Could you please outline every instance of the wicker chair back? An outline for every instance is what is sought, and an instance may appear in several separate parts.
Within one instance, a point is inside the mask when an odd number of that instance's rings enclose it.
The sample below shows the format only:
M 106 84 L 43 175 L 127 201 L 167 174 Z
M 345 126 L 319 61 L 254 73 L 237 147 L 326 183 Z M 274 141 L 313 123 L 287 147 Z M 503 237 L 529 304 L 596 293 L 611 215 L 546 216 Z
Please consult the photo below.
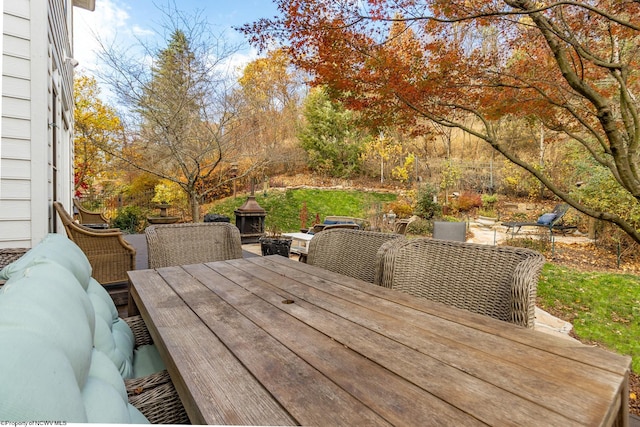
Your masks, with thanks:
M 492 246 L 424 238 L 418 238 L 401 242 L 388 246 L 382 255 L 381 266 L 382 272 L 381 285 L 439 302 L 530 328 L 534 326 L 535 301 L 538 281 L 545 259 L 540 253 L 529 249 L 501 246 Z
M 78 219 L 81 224 L 108 224 L 107 218 L 100 212 L 93 212 L 86 209 L 81 204 L 78 199 L 73 199 L 74 205 L 78 213 Z
M 241 236 L 237 227 L 229 223 L 219 222 L 212 222 L 208 223 L 189 223 L 154 225 L 147 227 L 145 231 L 147 242 L 149 262 L 149 268 L 156 268 L 242 258 Z
M 326 229 L 315 235 L 310 241 L 308 250 L 307 263 L 372 283 L 379 283 L 381 276 L 381 271 L 378 265 L 379 252 L 383 244 L 392 240 L 404 240 L 404 236 L 398 234 L 356 230 L 341 228 Z
M 127 283 L 129 278 L 125 272 L 135 270 L 135 259 L 136 253 L 135 248 L 124 239 L 123 234 L 119 229 L 91 229 L 76 223 L 60 202 L 53 202 L 54 207 L 65 228 L 68 238 L 77 244 L 88 258 L 93 270 L 92 276 L 103 285 Z

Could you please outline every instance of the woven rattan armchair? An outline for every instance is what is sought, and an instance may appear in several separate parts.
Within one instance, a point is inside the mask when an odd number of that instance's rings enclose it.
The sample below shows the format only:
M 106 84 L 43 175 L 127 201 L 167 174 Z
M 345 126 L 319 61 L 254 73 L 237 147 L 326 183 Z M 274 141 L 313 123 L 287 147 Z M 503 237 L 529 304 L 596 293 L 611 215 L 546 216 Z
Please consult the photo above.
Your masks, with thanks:
M 377 261 L 379 257 L 378 253 L 382 245 L 392 240 L 404 240 L 404 236 L 398 234 L 336 228 L 334 229 L 327 229 L 315 235 L 310 241 L 308 250 L 307 263 L 372 283 L 378 283 L 381 279 L 381 271 Z
M 354 223 L 344 223 L 340 224 L 315 224 L 309 231 L 312 235 L 326 230 L 335 229 L 346 229 L 357 230 L 361 228 L 358 224 Z
M 109 222 L 105 216 L 100 212 L 93 212 L 86 209 L 82 206 L 78 199 L 73 199 L 74 207 L 76 208 L 78 215 L 78 219 L 80 224 L 105 224 L 105 229 Z
M 167 371 L 163 371 L 139 378 L 125 380 L 125 384 L 129 402 L 139 410 L 153 424 L 188 424 L 189 420 L 183 405 Z M 152 343 L 152 339 L 142 317 L 138 315 L 129 317 L 123 319 L 130 327 L 134 334 L 136 347 Z
M 60 202 L 54 202 L 54 207 L 63 223 L 68 237 L 80 247 L 87 257 L 93 269 L 92 276 L 103 285 L 119 284 L 128 282 L 127 271 L 135 270 L 135 259 L 136 253 L 135 248 L 124 239 L 123 234 L 119 229 L 108 229 L 100 230 L 87 228 L 75 222 Z
M 210 223 L 189 223 L 158 225 L 148 226 L 145 231 L 147 242 L 149 262 L 149 268 L 154 268 L 183 265 L 242 258 L 241 236 L 237 227 L 229 223 L 219 222 Z
M 539 275 L 546 259 L 538 252 L 529 249 L 501 246 L 493 246 L 425 238 L 420 238 L 393 243 L 386 246 L 381 260 L 382 276 L 381 285 L 439 302 L 530 328 L 534 327 L 535 313 L 535 301 Z
M 28 248 L 2 248 L 0 251 L 0 270 L 11 263 L 17 260 L 29 250 Z

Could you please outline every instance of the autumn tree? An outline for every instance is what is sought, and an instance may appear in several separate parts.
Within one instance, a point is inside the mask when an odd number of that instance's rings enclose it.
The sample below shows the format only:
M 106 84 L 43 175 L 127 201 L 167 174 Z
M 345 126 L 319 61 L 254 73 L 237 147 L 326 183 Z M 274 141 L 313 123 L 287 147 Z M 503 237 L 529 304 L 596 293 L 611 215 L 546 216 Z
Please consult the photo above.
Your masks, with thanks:
M 115 150 L 119 145 L 122 139 L 122 127 L 118 116 L 115 110 L 100 99 L 100 92 L 96 80 L 88 75 L 77 74 L 74 81 L 74 120 L 75 124 L 74 133 L 74 191 L 77 197 L 84 191 L 91 191 L 96 180 L 108 177 L 109 165 L 111 158 L 108 152 Z
M 276 0 L 282 18 L 265 19 L 243 27 L 254 43 L 262 47 L 276 39 L 288 47 L 296 65 L 313 74 L 314 84 L 328 87 L 332 96 L 343 101 L 348 108 L 366 110 L 370 119 L 385 122 L 394 117 L 407 121 L 427 119 L 444 126 L 458 128 L 487 142 L 497 152 L 535 177 L 556 195 L 584 214 L 615 224 L 635 241 L 640 243 L 640 115 L 638 111 L 640 28 L 640 2 L 627 0 L 561 1 L 507 0 L 408 0 L 385 2 L 376 0 L 354 1 L 310 0 L 295 2 Z M 577 143 L 581 149 L 578 158 L 597 166 L 599 179 L 591 182 L 587 173 L 582 179 L 587 184 L 576 190 L 573 182 L 556 179 L 539 166 L 538 159 L 524 160 L 514 145 L 506 143 L 499 121 L 510 118 L 524 118 L 541 123 L 548 143 L 558 144 Z M 625 204 L 596 205 L 594 197 L 582 197 L 580 192 L 600 183 L 602 178 L 624 196 Z M 389 41 L 393 26 L 396 33 L 413 32 L 416 49 L 401 51 Z
M 293 159 L 304 155 L 297 142 L 296 133 L 304 85 L 300 73 L 292 67 L 290 59 L 286 51 L 277 49 L 267 52 L 266 56 L 255 60 L 245 66 L 239 80 L 239 87 L 237 91 L 245 132 L 252 141 L 268 148 L 266 154 L 271 168 L 292 164 Z
M 140 170 L 176 184 L 187 194 L 193 221 L 200 221 L 200 205 L 204 199 L 230 183 L 232 179 L 250 174 L 257 165 L 257 152 L 263 150 L 261 146 L 248 143 L 242 134 L 237 102 L 233 96 L 234 80 L 225 62 L 239 49 L 227 43 L 223 36 L 216 36 L 205 21 L 196 13 L 188 17 L 178 10 L 164 10 L 167 20 L 163 27 L 169 35 L 166 46 L 157 49 L 139 39 L 136 48 L 102 44 L 101 58 L 105 65 L 100 75 L 118 96 L 126 112 L 129 135 L 128 144 L 122 149 L 113 153 Z M 150 62 L 143 60 L 145 52 L 152 54 Z M 238 175 L 229 171 L 238 166 Z
M 363 146 L 362 142 L 363 134 L 357 129 L 353 111 L 346 110 L 341 103 L 331 100 L 323 88 L 319 87 L 311 91 L 304 104 L 303 114 L 306 120 L 302 127 L 298 136 L 302 147 L 307 151 L 309 165 L 313 170 L 328 175 L 338 177 L 349 177 L 360 168 L 360 156 Z

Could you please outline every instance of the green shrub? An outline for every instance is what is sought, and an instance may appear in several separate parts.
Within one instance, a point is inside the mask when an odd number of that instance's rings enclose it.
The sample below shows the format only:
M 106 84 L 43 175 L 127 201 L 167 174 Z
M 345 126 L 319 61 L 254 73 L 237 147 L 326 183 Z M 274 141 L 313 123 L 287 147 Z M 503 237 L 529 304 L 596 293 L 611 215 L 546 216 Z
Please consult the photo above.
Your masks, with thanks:
M 418 192 L 416 203 L 415 214 L 425 219 L 431 219 L 442 214 L 442 206 L 433 200 L 437 194 L 437 190 L 430 184 L 425 184 Z
M 496 194 L 482 194 L 481 197 L 481 202 L 482 206 L 493 206 L 498 200 L 498 198 Z
M 127 206 L 118 209 L 116 216 L 112 221 L 110 225 L 111 227 L 115 227 L 120 229 L 124 232 L 132 234 L 143 232 L 146 224 L 146 218 L 141 208 L 137 206 Z
M 408 224 L 406 230 L 406 234 L 422 236 L 429 236 L 433 234 L 433 224 L 431 221 L 420 218 L 413 221 Z

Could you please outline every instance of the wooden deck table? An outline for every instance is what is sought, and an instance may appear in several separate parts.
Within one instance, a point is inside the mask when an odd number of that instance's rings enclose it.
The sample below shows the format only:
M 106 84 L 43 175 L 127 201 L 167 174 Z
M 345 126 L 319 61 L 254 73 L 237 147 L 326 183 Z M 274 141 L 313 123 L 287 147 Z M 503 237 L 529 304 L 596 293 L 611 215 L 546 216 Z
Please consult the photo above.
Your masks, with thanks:
M 132 301 L 139 309 L 164 360 L 192 422 L 205 424 L 354 426 L 393 425 L 446 425 L 585 426 L 628 425 L 628 381 L 630 358 L 370 284 L 279 256 L 269 256 L 129 272 Z

